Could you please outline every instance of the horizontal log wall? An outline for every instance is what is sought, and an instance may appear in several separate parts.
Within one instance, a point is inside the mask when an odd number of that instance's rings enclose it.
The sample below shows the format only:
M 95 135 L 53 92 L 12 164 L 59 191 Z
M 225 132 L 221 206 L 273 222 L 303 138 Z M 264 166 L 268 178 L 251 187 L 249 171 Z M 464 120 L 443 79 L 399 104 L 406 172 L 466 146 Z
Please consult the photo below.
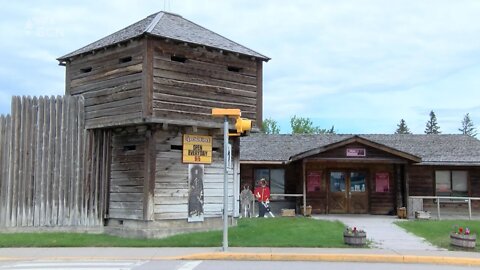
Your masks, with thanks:
M 122 219 L 134 219 L 139 220 L 143 219 L 144 182 L 145 176 L 145 145 L 146 139 L 145 135 L 146 131 L 146 126 L 138 126 L 134 127 L 118 128 L 114 130 L 112 138 L 112 160 L 110 182 L 109 218 Z
M 170 219 L 187 219 L 188 213 L 188 164 L 182 164 L 182 132 L 177 128 L 172 127 L 167 130 L 156 130 L 155 137 L 157 143 L 156 162 L 154 209 L 154 215 L 156 220 Z M 223 201 L 223 137 L 214 137 L 212 164 L 205 164 L 204 177 L 204 217 L 218 217 L 222 215 Z M 233 212 L 233 170 L 228 170 L 229 188 L 228 186 L 229 202 L 229 211 Z M 199 129 L 195 134 L 204 135 L 208 135 L 208 131 Z M 194 133 L 187 131 L 190 135 Z
M 101 157 L 106 148 L 98 148 L 93 152 L 89 151 L 95 147 L 103 147 L 101 142 L 109 140 L 103 136 L 99 139 L 97 135 L 87 136 L 87 132 L 84 128 L 84 98 L 64 97 L 42 97 L 38 98 L 22 97 L 12 97 L 12 115 L 0 116 L 0 227 L 51 226 L 101 225 L 103 221 L 102 198 L 103 192 L 100 186 L 104 182 L 103 175 L 106 168 L 102 167 L 106 156 Z M 93 171 L 97 173 L 86 175 L 86 171 Z
M 223 54 L 218 51 L 211 51 L 203 47 L 194 47 L 157 40 L 152 43 L 154 47 L 153 58 L 153 116 L 160 118 L 186 119 L 211 122 L 220 120 L 211 117 L 211 111 L 212 107 L 231 108 L 240 108 L 244 117 L 256 120 L 257 98 L 257 62 L 254 60 L 241 58 L 232 54 Z
M 409 178 L 408 181 L 409 192 L 409 196 L 435 196 L 435 181 L 434 177 L 435 173 L 431 167 L 427 166 L 409 166 L 408 169 Z
M 134 41 L 125 46 L 110 48 L 107 50 L 84 56 L 67 63 L 66 67 L 67 71 L 67 85 L 66 93 L 74 96 L 83 95 L 85 99 L 85 108 L 86 128 L 108 127 L 118 125 L 140 122 L 143 116 L 143 93 L 142 89 L 143 85 L 143 79 L 142 74 L 143 70 L 144 48 L 143 41 Z

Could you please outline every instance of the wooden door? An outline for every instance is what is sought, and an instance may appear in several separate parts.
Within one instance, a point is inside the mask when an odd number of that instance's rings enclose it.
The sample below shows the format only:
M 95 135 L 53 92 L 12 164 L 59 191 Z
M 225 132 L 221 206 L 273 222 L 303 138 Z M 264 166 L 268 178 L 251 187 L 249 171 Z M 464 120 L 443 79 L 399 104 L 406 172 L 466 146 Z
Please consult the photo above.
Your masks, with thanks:
M 353 171 L 348 174 L 348 188 L 347 186 L 348 194 L 348 212 L 354 214 L 361 214 L 368 213 L 368 203 L 367 180 L 367 174 L 364 172 Z
M 345 213 L 359 214 L 368 213 L 368 204 L 367 181 L 367 175 L 365 172 L 355 171 L 346 172 L 342 171 L 331 171 L 329 174 L 329 192 L 328 199 L 329 213 L 334 213 L 338 214 Z
M 347 175 L 345 172 L 337 171 L 331 171 L 329 174 L 329 194 L 328 199 L 329 213 L 347 213 L 348 207 Z

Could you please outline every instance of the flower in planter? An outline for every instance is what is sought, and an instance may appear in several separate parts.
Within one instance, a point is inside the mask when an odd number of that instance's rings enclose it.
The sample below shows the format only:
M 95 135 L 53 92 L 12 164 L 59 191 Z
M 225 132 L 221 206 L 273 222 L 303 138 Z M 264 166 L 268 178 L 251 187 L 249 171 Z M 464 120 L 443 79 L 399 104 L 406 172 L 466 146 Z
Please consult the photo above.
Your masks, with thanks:
M 365 233 L 365 231 L 361 229 L 357 229 L 357 227 L 348 227 L 348 225 L 345 229 L 345 233 L 349 235 L 356 235 L 360 234 Z
M 471 232 L 469 228 L 467 227 L 465 227 L 465 229 L 462 227 L 457 226 L 459 225 L 454 225 L 453 228 L 453 232 L 454 234 L 463 235 L 471 235 Z

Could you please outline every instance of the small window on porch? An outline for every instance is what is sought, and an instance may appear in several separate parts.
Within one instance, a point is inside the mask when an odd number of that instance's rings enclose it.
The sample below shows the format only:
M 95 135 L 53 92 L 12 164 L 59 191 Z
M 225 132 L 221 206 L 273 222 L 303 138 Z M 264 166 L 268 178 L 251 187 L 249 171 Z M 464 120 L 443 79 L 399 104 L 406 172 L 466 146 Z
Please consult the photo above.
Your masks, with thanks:
M 456 171 L 443 170 L 439 171 L 435 171 L 436 191 L 436 196 L 460 196 L 458 197 L 468 196 L 468 175 L 467 171 Z
M 267 180 L 272 194 L 284 194 L 285 192 L 285 173 L 284 169 L 273 169 L 264 168 L 260 169 L 255 169 L 254 175 L 255 179 L 255 186 L 259 185 L 258 180 L 262 178 L 264 178 Z

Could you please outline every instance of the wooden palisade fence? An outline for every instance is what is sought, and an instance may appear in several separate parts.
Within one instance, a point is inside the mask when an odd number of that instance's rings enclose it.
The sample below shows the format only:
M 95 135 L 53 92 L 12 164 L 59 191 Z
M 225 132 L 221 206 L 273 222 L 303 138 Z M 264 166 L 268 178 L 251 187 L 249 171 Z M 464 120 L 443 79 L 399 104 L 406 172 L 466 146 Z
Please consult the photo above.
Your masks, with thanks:
M 106 208 L 107 180 L 110 137 L 109 131 L 85 129 L 84 110 L 84 102 L 82 97 L 13 97 L 11 115 L 0 116 L 0 227 L 73 226 L 102 226 Z

